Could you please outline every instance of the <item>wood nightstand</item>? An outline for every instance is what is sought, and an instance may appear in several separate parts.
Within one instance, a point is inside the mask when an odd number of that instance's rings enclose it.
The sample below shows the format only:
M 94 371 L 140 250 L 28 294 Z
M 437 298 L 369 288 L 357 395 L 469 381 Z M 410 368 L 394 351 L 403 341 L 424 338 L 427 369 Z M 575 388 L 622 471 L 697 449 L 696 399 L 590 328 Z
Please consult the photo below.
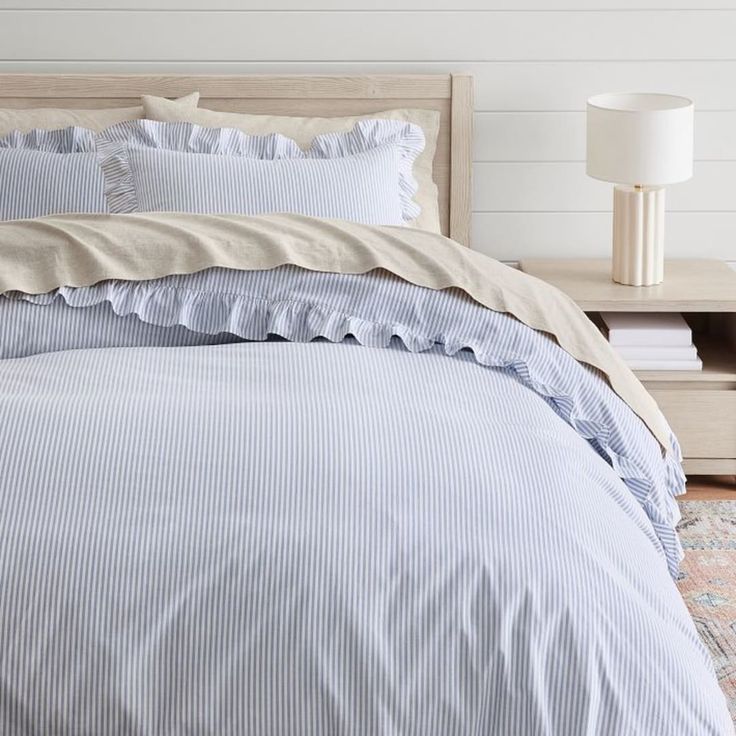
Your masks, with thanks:
M 610 261 L 604 260 L 531 260 L 520 261 L 521 270 L 552 284 L 568 294 L 595 322 L 600 311 L 637 312 L 681 312 L 693 329 L 693 340 L 703 361 L 703 371 L 637 371 L 637 375 L 659 404 L 681 443 L 686 473 L 702 475 L 736 475 L 736 272 L 721 261 L 695 260 L 668 261 L 665 265 L 665 279 L 662 284 L 648 287 L 625 286 L 612 282 Z

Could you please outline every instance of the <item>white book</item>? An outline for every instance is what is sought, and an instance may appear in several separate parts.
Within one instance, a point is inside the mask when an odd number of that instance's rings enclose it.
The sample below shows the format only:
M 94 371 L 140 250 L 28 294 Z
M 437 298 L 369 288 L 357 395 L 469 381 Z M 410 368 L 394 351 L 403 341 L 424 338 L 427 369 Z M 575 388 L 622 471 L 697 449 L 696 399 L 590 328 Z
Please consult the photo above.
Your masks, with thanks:
M 645 371 L 664 371 L 668 370 L 677 371 L 701 371 L 703 366 L 702 360 L 698 359 L 692 360 L 674 360 L 670 361 L 664 360 L 626 360 L 627 364 L 632 370 Z
M 633 346 L 627 345 L 615 346 L 616 350 L 621 357 L 628 361 L 638 360 L 680 361 L 695 360 L 698 358 L 697 347 L 692 344 L 688 346 Z
M 629 313 L 607 312 L 600 314 L 608 329 L 608 338 L 611 345 L 618 346 L 681 346 L 686 347 L 692 345 L 692 331 L 680 313 Z

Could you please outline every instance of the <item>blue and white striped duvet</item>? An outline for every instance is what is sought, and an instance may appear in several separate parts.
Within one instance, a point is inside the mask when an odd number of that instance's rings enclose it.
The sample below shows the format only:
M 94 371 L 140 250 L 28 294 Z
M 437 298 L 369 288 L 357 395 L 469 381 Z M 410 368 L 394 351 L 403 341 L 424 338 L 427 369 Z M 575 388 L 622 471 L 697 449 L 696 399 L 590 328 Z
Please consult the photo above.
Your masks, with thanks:
M 709 659 L 672 581 L 678 558 L 673 495 L 682 479 L 645 427 L 593 371 L 579 365 L 551 341 L 508 316 L 482 309 L 457 293 L 424 290 L 384 275 L 340 276 L 287 267 L 268 272 L 211 271 L 141 283 L 114 282 L 18 301 L 0 298 L 0 318 L 23 309 L 27 326 L 61 312 L 85 313 L 113 345 L 116 320 L 137 320 L 164 333 L 177 322 L 198 333 L 228 333 L 260 341 L 271 332 L 296 340 L 159 348 L 151 331 L 144 347 L 94 349 L 70 327 L 68 350 L 43 353 L 43 340 L 26 349 L 20 336 L 0 364 L 0 733 L 117 734 L 728 734 L 733 729 Z

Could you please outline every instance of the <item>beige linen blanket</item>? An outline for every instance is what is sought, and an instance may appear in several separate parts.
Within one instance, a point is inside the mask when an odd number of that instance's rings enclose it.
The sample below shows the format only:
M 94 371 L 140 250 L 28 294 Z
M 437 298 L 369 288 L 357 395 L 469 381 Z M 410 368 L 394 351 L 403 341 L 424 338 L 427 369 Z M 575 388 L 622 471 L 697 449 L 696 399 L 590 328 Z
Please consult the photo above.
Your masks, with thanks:
M 143 280 L 174 274 L 187 274 L 215 266 L 246 270 L 269 269 L 288 264 L 311 270 L 355 274 L 382 269 L 416 285 L 433 289 L 457 288 L 482 305 L 493 310 L 510 313 L 525 324 L 549 334 L 573 357 L 604 372 L 614 390 L 648 426 L 663 448 L 669 448 L 670 430 L 656 403 L 592 323 L 569 297 L 551 286 L 437 234 L 409 228 L 364 226 L 352 223 L 290 215 L 273 215 L 256 217 L 153 213 L 120 215 L 69 215 L 0 222 L 0 292 L 44 293 L 61 286 L 88 286 L 106 279 Z

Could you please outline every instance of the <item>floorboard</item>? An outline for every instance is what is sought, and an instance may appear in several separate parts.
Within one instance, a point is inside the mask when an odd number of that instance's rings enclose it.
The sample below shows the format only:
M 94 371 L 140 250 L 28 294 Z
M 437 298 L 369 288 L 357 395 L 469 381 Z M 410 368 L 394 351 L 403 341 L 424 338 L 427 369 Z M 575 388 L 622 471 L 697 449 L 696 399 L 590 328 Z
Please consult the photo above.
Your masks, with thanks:
M 736 476 L 693 476 L 688 478 L 687 495 L 681 498 L 688 500 L 736 500 Z

